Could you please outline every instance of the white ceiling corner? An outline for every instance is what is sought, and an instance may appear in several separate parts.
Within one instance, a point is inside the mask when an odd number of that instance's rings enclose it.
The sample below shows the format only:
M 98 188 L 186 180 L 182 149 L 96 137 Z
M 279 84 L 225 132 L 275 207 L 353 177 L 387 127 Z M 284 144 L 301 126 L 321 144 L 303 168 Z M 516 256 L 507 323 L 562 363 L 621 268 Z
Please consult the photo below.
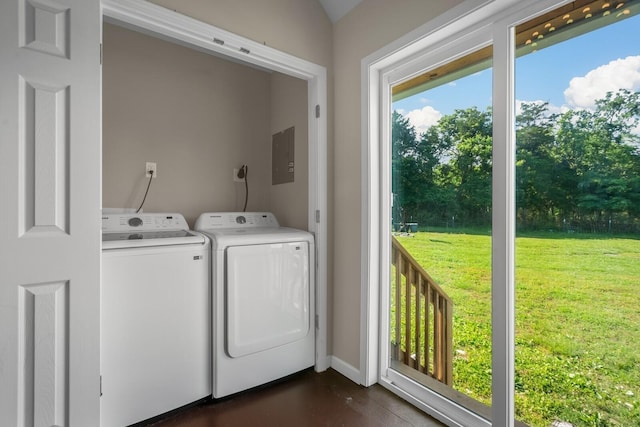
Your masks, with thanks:
M 363 0 L 319 0 L 326 12 L 333 24 L 339 20 L 361 2 Z

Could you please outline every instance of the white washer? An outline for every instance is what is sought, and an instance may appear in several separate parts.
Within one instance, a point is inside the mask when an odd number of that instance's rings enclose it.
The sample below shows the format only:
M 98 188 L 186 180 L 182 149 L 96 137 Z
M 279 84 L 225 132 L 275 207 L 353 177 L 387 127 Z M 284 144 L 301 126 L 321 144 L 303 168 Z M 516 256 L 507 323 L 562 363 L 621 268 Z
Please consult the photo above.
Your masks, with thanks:
M 111 214 L 102 216 L 101 352 L 101 427 L 120 427 L 149 419 L 211 395 L 211 316 L 210 293 L 210 241 L 202 234 L 190 231 L 184 217 L 179 214 Z
M 222 213 L 203 213 L 193 228 L 211 237 L 213 316 L 213 396 L 219 398 L 269 382 L 315 365 L 315 307 L 314 241 L 312 233 L 280 226 L 272 213 L 248 213 L 226 212 Z

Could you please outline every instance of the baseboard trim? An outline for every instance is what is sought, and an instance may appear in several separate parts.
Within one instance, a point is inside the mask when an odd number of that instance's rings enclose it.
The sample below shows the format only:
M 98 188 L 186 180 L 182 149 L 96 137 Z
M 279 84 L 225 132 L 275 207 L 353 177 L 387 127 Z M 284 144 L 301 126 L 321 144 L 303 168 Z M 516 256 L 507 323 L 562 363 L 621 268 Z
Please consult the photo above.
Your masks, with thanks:
M 331 367 L 344 376 L 357 384 L 361 384 L 361 374 L 359 370 L 341 359 L 335 356 L 330 356 L 331 360 Z

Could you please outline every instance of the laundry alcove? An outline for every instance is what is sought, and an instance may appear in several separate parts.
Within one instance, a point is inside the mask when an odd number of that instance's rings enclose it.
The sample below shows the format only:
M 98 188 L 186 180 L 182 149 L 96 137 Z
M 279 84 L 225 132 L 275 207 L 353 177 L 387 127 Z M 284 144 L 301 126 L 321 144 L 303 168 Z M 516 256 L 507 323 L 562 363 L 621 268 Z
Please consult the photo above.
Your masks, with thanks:
M 311 231 L 315 234 L 317 270 L 316 275 L 317 290 L 316 369 L 322 371 L 329 366 L 326 345 L 326 254 L 327 240 L 326 181 L 326 70 L 322 67 L 145 1 L 133 0 L 103 0 L 103 207 L 134 207 L 141 198 L 147 182 L 144 173 L 145 161 L 157 162 L 157 177 L 153 179 L 145 211 L 177 211 L 183 213 L 191 225 L 200 212 L 238 210 L 244 200 L 244 188 L 233 181 L 233 169 L 248 164 L 249 196 L 248 209 L 271 210 L 284 225 Z M 296 129 L 295 158 L 296 172 L 294 182 L 271 186 L 271 135 L 292 126 Z

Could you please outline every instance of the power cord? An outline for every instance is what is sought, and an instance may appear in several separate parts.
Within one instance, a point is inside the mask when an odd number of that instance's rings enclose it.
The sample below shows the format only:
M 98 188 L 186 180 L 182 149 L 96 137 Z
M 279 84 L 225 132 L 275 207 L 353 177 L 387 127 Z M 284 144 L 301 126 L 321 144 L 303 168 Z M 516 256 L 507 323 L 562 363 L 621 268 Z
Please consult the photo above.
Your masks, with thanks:
M 143 198 L 142 202 L 139 207 L 136 211 L 136 213 L 139 213 L 143 206 L 145 202 L 153 177 L 153 170 L 150 170 L 149 173 L 150 175 L 148 184 Z
M 243 209 L 243 212 L 246 212 L 246 210 L 248 199 L 249 190 L 248 185 L 248 167 L 247 165 L 243 165 L 244 172 L 245 190 L 245 201 Z

